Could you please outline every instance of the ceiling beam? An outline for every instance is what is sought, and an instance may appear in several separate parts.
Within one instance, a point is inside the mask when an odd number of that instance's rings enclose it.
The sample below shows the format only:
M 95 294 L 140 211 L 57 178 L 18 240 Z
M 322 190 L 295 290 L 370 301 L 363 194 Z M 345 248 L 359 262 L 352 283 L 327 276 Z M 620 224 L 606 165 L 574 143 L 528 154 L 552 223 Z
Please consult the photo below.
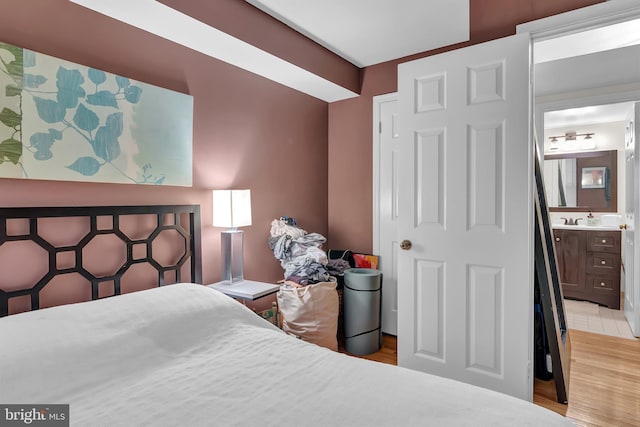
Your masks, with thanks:
M 74 3 L 197 51 L 209 56 L 327 102 L 334 102 L 359 96 L 359 94 L 260 49 L 154 0 L 111 0 L 107 2 L 100 0 L 69 0 Z

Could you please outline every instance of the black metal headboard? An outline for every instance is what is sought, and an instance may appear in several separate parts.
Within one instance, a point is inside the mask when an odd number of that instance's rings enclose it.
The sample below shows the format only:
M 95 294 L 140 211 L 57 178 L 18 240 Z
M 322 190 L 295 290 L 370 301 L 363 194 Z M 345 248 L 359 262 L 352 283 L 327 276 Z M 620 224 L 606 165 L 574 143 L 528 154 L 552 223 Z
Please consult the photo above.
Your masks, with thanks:
M 113 286 L 110 296 L 121 294 L 121 278 L 135 264 L 147 264 L 158 272 L 158 287 L 166 284 L 165 274 L 174 274 L 175 282 L 187 281 L 197 283 L 202 282 L 200 205 L 158 205 L 154 206 L 45 207 L 0 208 L 0 252 L 13 242 L 20 241 L 31 242 L 48 253 L 48 272 L 34 283 L 25 283 L 8 290 L 6 271 L 0 274 L 0 317 L 9 315 L 9 299 L 30 296 L 32 310 L 40 309 L 40 293 L 55 276 L 72 273 L 80 274 L 91 286 L 91 300 L 100 299 L 100 283 L 111 282 Z M 126 259 L 115 273 L 99 277 L 86 268 L 83 251 L 92 240 L 101 235 L 110 235 L 121 241 L 126 248 Z M 88 231 L 76 244 L 57 246 L 39 231 L 39 219 L 61 217 L 78 218 L 89 222 Z M 172 233 L 180 242 L 184 241 L 184 251 L 175 262 L 158 261 L 154 256 L 154 241 L 163 233 Z M 145 238 L 131 237 L 127 234 L 136 234 L 121 230 L 121 219 L 126 220 L 125 216 L 139 216 L 154 217 L 149 234 Z M 9 221 L 25 221 L 25 230 L 17 233 L 10 232 Z M 75 259 L 68 265 L 60 265 L 59 258 L 63 257 Z M 182 277 L 182 269 L 188 266 L 189 279 Z

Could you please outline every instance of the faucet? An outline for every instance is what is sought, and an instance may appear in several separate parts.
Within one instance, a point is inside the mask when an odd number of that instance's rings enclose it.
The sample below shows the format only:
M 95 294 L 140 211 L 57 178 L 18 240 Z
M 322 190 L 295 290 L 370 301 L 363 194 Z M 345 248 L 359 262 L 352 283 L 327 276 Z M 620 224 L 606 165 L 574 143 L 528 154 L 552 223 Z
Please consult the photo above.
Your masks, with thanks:
M 562 217 L 560 218 L 564 220 L 564 224 L 567 225 L 579 225 L 579 221 L 582 220 L 584 219 L 582 218 L 578 218 L 574 220 L 575 219 L 571 218 L 568 219 L 564 217 Z

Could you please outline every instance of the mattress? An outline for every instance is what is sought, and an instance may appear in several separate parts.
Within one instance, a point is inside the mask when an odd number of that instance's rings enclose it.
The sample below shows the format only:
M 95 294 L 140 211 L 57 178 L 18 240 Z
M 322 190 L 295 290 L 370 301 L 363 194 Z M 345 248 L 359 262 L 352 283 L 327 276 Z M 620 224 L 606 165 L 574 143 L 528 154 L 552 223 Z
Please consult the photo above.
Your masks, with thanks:
M 293 338 L 262 319 L 241 304 L 214 290 L 196 284 L 176 284 L 101 300 L 51 308 L 0 318 L 0 403 L 70 404 L 70 425 L 89 426 L 363 426 L 562 426 L 573 425 L 560 415 L 516 398 L 459 382 L 403 368 L 351 357 Z

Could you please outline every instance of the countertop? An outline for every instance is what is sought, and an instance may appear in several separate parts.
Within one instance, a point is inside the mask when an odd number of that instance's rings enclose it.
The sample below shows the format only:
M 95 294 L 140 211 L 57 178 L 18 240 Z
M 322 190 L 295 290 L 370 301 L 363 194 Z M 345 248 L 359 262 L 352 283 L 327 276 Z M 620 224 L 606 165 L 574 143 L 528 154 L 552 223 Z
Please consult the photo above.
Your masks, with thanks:
M 555 229 L 562 229 L 581 230 L 604 231 L 620 231 L 620 228 L 617 226 L 603 226 L 601 225 L 595 226 L 583 224 L 577 225 L 553 224 L 550 226 Z

